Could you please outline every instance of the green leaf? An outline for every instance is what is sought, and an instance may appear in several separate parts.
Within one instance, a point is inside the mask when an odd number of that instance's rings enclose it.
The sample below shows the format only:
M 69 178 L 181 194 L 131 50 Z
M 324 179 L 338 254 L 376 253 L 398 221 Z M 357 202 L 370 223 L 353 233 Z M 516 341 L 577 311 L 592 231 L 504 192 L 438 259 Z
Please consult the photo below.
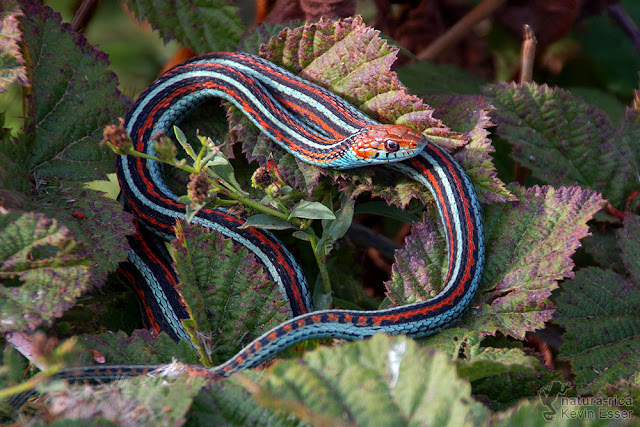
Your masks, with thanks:
M 31 332 L 40 325 L 49 325 L 66 310 L 74 305 L 77 298 L 85 292 L 91 280 L 90 267 L 94 262 L 87 250 L 77 243 L 71 231 L 41 214 L 8 212 L 0 208 L 0 316 L 0 331 L 5 332 L 17 331 Z
M 447 353 L 454 359 L 457 365 L 457 372 L 460 377 L 473 381 L 484 378 L 511 373 L 535 373 L 535 358 L 528 356 L 519 348 L 497 348 L 481 346 L 482 334 L 476 331 L 471 331 L 460 328 L 449 328 L 434 336 L 424 341 L 428 347 L 438 349 Z
M 248 380 L 258 383 L 264 376 L 264 371 L 244 371 L 241 376 L 233 376 L 223 382 L 210 383 L 206 390 L 202 390 L 195 399 L 188 415 L 187 425 L 234 425 L 241 426 L 245 425 L 258 426 L 298 426 L 303 424 L 289 413 L 271 410 L 261 407 L 256 401 L 246 386 Z
M 296 218 L 311 219 L 323 219 L 334 220 L 337 218 L 331 210 L 321 203 L 317 202 L 312 202 L 304 200 L 301 200 L 292 210 L 288 218 L 298 217 Z
M 275 230 L 294 229 L 298 228 L 296 225 L 289 221 L 280 218 L 265 214 L 258 214 L 252 216 L 247 219 L 241 228 L 245 228 L 254 227 L 258 228 Z
M 533 176 L 554 186 L 571 185 L 581 185 L 602 192 L 603 196 L 616 206 L 620 205 L 626 196 L 637 187 L 636 173 L 640 168 L 640 153 L 635 142 L 640 134 L 640 124 L 637 113 L 629 111 L 625 120 L 618 129 L 614 126 L 604 112 L 583 102 L 566 91 L 532 83 L 524 85 L 504 84 L 489 85 L 483 89 L 483 93 L 497 108 L 495 115 L 497 134 L 513 145 L 511 156 L 531 171 Z
M 328 255 L 336 241 L 344 236 L 351 225 L 354 213 L 354 209 L 355 201 L 349 200 L 344 196 L 341 199 L 341 208 L 336 213 L 336 218 L 332 220 L 323 220 L 323 233 L 321 238 L 317 243 L 317 247 L 323 248 L 323 254 Z
M 9 4 L 3 4 L 4 10 L 0 12 L 0 40 L 3 40 L 0 44 L 0 93 L 6 92 L 8 86 L 13 83 L 17 83 L 24 86 L 28 86 L 29 82 L 24 64 L 24 60 L 20 51 L 19 44 L 21 37 L 18 20 L 23 14 L 17 5 L 11 5 L 12 2 L 5 2 Z
M 234 247 L 232 240 L 225 240 L 219 233 L 207 232 L 199 225 L 184 225 L 180 221 L 176 227 L 176 238 L 172 243 L 175 253 L 175 262 L 180 282 L 180 290 L 196 324 L 196 328 L 199 334 L 211 337 L 203 346 L 215 344 L 213 354 L 221 361 L 227 360 L 253 339 L 288 319 L 290 312 L 284 290 L 279 289 L 266 275 L 254 255 L 242 246 Z
M 455 366 L 446 354 L 421 349 L 412 341 L 404 337 L 391 337 L 377 335 L 368 340 L 330 348 L 320 348 L 304 355 L 304 363 L 292 361 L 280 361 L 270 368 L 257 399 L 263 405 L 272 409 L 293 412 L 305 422 L 329 425 L 465 425 L 478 424 L 486 420 L 489 413 L 485 407 L 470 397 L 471 388 L 468 382 L 457 377 Z
M 190 48 L 199 54 L 216 51 L 235 50 L 244 29 L 238 14 L 238 8 L 234 2 L 226 0 L 178 0 L 170 2 L 159 2 L 151 0 L 127 0 L 127 4 L 140 20 L 147 19 L 165 41 L 175 39 L 183 45 Z
M 640 280 L 637 263 L 640 256 L 640 217 L 631 214 L 625 221 L 624 228 L 618 232 L 618 242 L 624 263 L 629 269 L 628 278 L 611 271 L 592 267 L 583 269 L 577 272 L 574 279 L 566 282 L 563 287 L 563 291 L 558 300 L 558 317 L 555 321 L 565 327 L 566 331 L 560 357 L 571 361 L 572 369 L 576 376 L 576 383 L 579 392 L 594 392 L 605 385 L 614 383 L 620 379 L 631 379 L 637 377 L 640 351 L 640 291 L 637 285 Z
M 24 123 L 25 131 L 21 138 L 21 145 L 15 149 L 29 152 L 27 168 L 42 177 L 53 176 L 83 180 L 92 180 L 113 170 L 113 153 L 108 148 L 100 146 L 104 126 L 124 115 L 115 75 L 107 70 L 109 63 L 105 54 L 92 47 L 82 35 L 71 32 L 69 27 L 61 25 L 60 16 L 47 7 L 43 7 L 34 2 L 25 2 L 23 19 L 25 56 L 36 62 L 26 64 L 31 68 L 32 80 L 32 90 Z

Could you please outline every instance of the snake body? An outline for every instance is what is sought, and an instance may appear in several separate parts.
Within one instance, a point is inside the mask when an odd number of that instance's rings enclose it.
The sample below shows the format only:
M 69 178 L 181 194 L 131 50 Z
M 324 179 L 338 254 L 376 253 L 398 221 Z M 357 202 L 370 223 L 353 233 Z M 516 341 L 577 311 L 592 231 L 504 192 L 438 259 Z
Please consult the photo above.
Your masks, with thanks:
M 333 310 L 313 311 L 304 275 L 287 249 L 269 232 L 255 228 L 241 229 L 243 222 L 222 209 L 202 208 L 193 221 L 227 236 L 253 253 L 271 278 L 288 298 L 293 312 L 292 318 L 255 339 L 225 363 L 212 368 L 187 366 L 189 374 L 218 378 L 258 365 L 285 348 L 307 339 L 324 338 L 363 339 L 377 333 L 402 334 L 412 337 L 427 336 L 451 325 L 466 311 L 477 291 L 484 264 L 483 228 L 480 209 L 473 186 L 462 169 L 446 151 L 426 140 L 422 134 L 406 126 L 379 124 L 337 96 L 260 58 L 246 54 L 222 52 L 204 55 L 188 61 L 167 72 L 142 93 L 127 115 L 125 125 L 136 150 L 153 155 L 155 135 L 166 132 L 203 102 L 213 97 L 224 98 L 238 107 L 261 131 L 299 160 L 321 167 L 342 169 L 378 164 L 410 177 L 428 188 L 435 200 L 448 246 L 448 268 L 444 278 L 442 291 L 431 299 L 402 306 L 373 311 Z M 164 183 L 161 166 L 157 162 L 134 156 L 117 156 L 116 170 L 126 204 L 142 225 L 137 235 L 131 239 L 130 266 L 124 273 L 141 284 L 139 292 L 155 330 L 163 330 L 176 339 L 189 338 L 180 321 L 186 316 L 183 303 L 171 291 L 177 280 L 175 271 L 167 263 L 161 238 L 171 239 L 176 220 L 185 218 L 185 207 Z M 169 365 L 99 365 L 63 370 L 56 378 L 88 378 L 106 380 L 165 370 Z

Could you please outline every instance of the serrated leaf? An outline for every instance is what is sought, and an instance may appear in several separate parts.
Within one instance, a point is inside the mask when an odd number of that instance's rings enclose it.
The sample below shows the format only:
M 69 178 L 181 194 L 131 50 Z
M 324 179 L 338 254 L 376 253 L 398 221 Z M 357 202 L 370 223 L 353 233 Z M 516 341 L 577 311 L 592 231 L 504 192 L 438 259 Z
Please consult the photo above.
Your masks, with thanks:
M 117 425 L 142 425 L 173 426 L 183 424 L 193 399 L 205 385 L 205 379 L 194 377 L 186 377 L 169 379 L 160 378 L 139 377 L 110 384 L 100 388 L 82 387 L 75 387 L 60 393 L 55 393 L 52 397 L 52 405 L 49 414 L 62 421 L 64 425 L 69 425 L 70 421 L 77 419 L 82 422 L 77 425 L 94 425 L 92 420 L 105 418 Z M 95 425 L 112 425 L 114 424 L 95 423 Z
M 119 263 L 127 259 L 126 251 L 129 247 L 127 236 L 134 233 L 133 216 L 129 213 L 124 211 L 122 205 L 117 201 L 102 196 L 100 192 L 85 190 L 69 184 L 55 192 L 44 194 L 35 200 L 40 211 L 51 217 L 55 217 L 60 223 L 74 232 L 77 241 L 86 245 L 86 250 L 89 256 L 100 261 L 92 265 L 90 269 L 92 286 L 101 287 L 107 279 L 107 275 L 116 270 Z
M 331 210 L 321 203 L 302 200 L 292 209 L 290 213 L 289 218 L 318 219 L 336 220 L 335 214 Z
M 533 176 L 555 186 L 578 184 L 602 192 L 603 196 L 615 205 L 619 205 L 627 195 L 637 187 L 640 153 L 635 142 L 640 134 L 640 128 L 633 112 L 619 129 L 614 126 L 604 112 L 583 102 L 564 90 L 532 83 L 527 85 L 505 84 L 488 85 L 482 91 L 497 108 L 495 115 L 498 134 L 513 145 L 511 156 L 532 171 Z
M 211 383 L 207 390 L 202 390 L 194 400 L 192 407 L 188 415 L 188 425 L 240 425 L 263 426 L 297 426 L 303 424 L 290 414 L 271 410 L 259 406 L 252 395 L 238 378 L 238 376 L 234 376 L 223 382 Z M 264 371 L 247 371 L 242 373 L 242 377 L 258 383 L 264 376 Z
M 490 333 L 497 331 L 523 339 L 525 332 L 540 329 L 552 316 L 554 308 L 549 299 L 552 290 L 558 287 L 557 281 L 567 277 L 573 277 L 573 262 L 571 257 L 580 244 L 580 239 L 588 235 L 588 228 L 586 224 L 601 207 L 603 199 L 596 193 L 576 187 L 554 189 L 546 186 L 531 188 L 525 191 L 516 187 L 510 188 L 519 201 L 502 205 L 491 205 L 485 212 L 485 237 L 487 253 L 485 271 L 477 300 L 478 308 L 468 318 L 467 325 L 474 329 Z
M 515 200 L 514 196 L 505 188 L 505 184 L 499 179 L 491 155 L 495 151 L 488 137 L 490 133 L 486 130 L 494 125 L 488 115 L 496 108 L 483 97 L 474 95 L 433 95 L 426 97 L 426 101 L 436 109 L 434 114 L 454 130 L 460 132 L 468 141 L 463 150 L 459 150 L 454 155 L 455 160 L 462 166 L 478 192 L 478 196 L 482 202 L 489 203 Z
M 412 341 L 404 337 L 389 337 L 377 335 L 368 340 L 330 348 L 320 348 L 304 355 L 304 363 L 282 360 L 271 367 L 258 395 L 258 401 L 270 408 L 295 412 L 304 421 L 329 425 L 345 425 L 471 425 L 486 421 L 489 411 L 481 404 L 470 398 L 470 383 L 457 377 L 455 366 L 446 354 L 421 349 Z
M 640 308 L 640 289 L 638 289 L 637 265 L 634 265 L 640 255 L 640 239 L 637 233 L 640 222 L 640 217 L 630 215 L 625 221 L 625 227 L 618 232 L 618 243 L 621 249 L 624 263 L 631 268 L 631 277 L 624 277 L 612 271 L 592 267 L 583 269 L 577 272 L 574 279 L 566 282 L 563 287 L 564 291 L 558 299 L 558 317 L 555 321 L 564 326 L 566 331 L 560 357 L 572 361 L 572 369 L 576 376 L 576 383 L 580 392 L 590 391 L 594 392 L 599 388 L 622 379 L 636 378 L 638 372 L 637 367 L 640 362 L 639 354 Z
M 449 328 L 424 341 L 429 348 L 439 349 L 450 355 L 456 362 L 458 375 L 471 381 L 509 373 L 535 373 L 535 358 L 528 356 L 519 348 L 506 348 L 484 347 L 480 345 L 483 338 L 481 333 L 460 328 Z
M 183 45 L 200 54 L 217 51 L 235 50 L 244 29 L 238 14 L 238 8 L 234 1 L 224 0 L 198 0 L 194 1 L 178 0 L 167 2 L 159 2 L 151 0 L 126 0 L 128 5 L 138 18 L 148 20 L 166 42 L 175 39 Z
M 552 290 L 556 288 L 558 279 L 572 276 L 573 262 L 570 257 L 579 245 L 579 240 L 588 234 L 586 223 L 600 207 L 601 197 L 591 191 L 572 188 L 535 187 L 527 190 L 512 186 L 511 190 L 520 202 L 490 206 L 485 212 L 486 265 L 479 291 L 470 311 L 463 319 L 467 326 L 484 334 L 493 334 L 497 331 L 522 339 L 526 332 L 542 328 L 551 317 L 554 309 L 549 299 Z M 425 215 L 425 221 L 414 225 L 404 248 L 396 252 L 391 281 L 387 282 L 387 296 L 396 306 L 434 297 L 442 288 L 447 266 L 446 242 L 435 228 L 435 220 Z
M 24 15 L 17 5 L 10 5 L 10 3 L 2 6 L 7 8 L 0 13 L 0 93 L 6 92 L 8 86 L 13 83 L 17 83 L 24 86 L 28 86 L 29 82 L 24 64 L 24 59 L 20 51 L 19 44 L 21 37 L 18 18 Z
M 113 170 L 113 153 L 108 148 L 100 146 L 104 126 L 123 114 L 123 106 L 120 102 L 116 76 L 107 70 L 109 63 L 106 55 L 89 45 L 83 35 L 71 32 L 69 25 L 62 23 L 58 14 L 34 1 L 25 1 L 23 6 L 25 14 L 22 20 L 24 35 L 25 56 L 36 62 L 28 64 L 31 68 L 32 86 L 20 147 L 15 147 L 29 152 L 27 167 L 41 176 L 53 176 L 83 180 L 94 179 Z
M 175 262 L 180 281 L 180 291 L 190 309 L 199 333 L 209 337 L 209 342 L 214 344 L 213 353 L 222 362 L 227 360 L 254 338 L 288 319 L 290 313 L 287 299 L 273 282 L 269 280 L 254 255 L 242 246 L 234 247 L 232 240 L 226 240 L 218 233 L 208 231 L 197 225 L 185 225 L 179 222 L 176 231 L 176 238 L 172 243 L 175 253 Z
M 41 214 L 7 212 L 0 209 L 0 300 L 0 330 L 4 332 L 18 331 L 31 332 L 40 325 L 48 325 L 75 304 L 76 299 L 86 291 L 91 280 L 90 266 L 94 263 L 87 250 L 77 243 L 70 230 Z
M 627 417 L 627 421 L 622 420 L 618 423 L 612 422 L 613 416 L 601 415 L 607 413 L 600 410 L 612 410 L 609 407 L 592 405 L 577 405 L 574 400 L 562 405 L 557 395 L 543 402 L 539 400 L 524 400 L 519 402 L 514 406 L 500 413 L 496 413 L 492 419 L 491 425 L 500 426 L 517 426 L 542 427 L 551 425 L 559 427 L 580 425 L 585 426 L 609 426 L 613 424 L 626 425 L 634 425 Z M 611 414 L 618 412 L 614 410 Z

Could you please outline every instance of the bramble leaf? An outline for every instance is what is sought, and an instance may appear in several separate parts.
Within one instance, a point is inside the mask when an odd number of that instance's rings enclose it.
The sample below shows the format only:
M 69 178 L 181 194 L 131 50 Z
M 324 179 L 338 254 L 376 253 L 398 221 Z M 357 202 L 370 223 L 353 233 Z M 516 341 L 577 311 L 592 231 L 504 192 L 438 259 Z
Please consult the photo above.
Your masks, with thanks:
M 640 133 L 640 123 L 637 112 L 629 111 L 621 127 L 615 127 L 604 112 L 575 98 L 568 92 L 561 89 L 531 83 L 526 85 L 506 84 L 488 85 L 482 92 L 497 109 L 494 114 L 497 126 L 496 133 L 514 145 L 510 156 L 532 171 L 533 176 L 554 186 L 571 185 L 581 185 L 598 191 L 615 206 L 619 205 L 628 194 L 637 188 L 637 178 L 640 167 L 640 151 L 636 142 Z
M 304 363 L 297 361 L 280 361 L 271 367 L 256 398 L 262 405 L 273 409 L 293 412 L 304 421 L 329 425 L 456 425 L 479 424 L 488 418 L 488 408 L 470 398 L 470 384 L 456 375 L 456 369 L 449 356 L 439 352 L 420 349 L 413 341 L 403 337 L 391 337 L 377 335 L 368 340 L 329 348 L 320 348 L 303 356 Z
M 268 278 L 252 253 L 246 248 L 241 246 L 235 247 L 231 240 L 225 240 L 219 233 L 206 231 L 198 225 L 185 225 L 179 222 L 176 231 L 176 238 L 172 243 L 175 253 L 176 268 L 180 278 L 180 291 L 190 309 L 199 333 L 210 337 L 209 341 L 215 344 L 214 353 L 221 363 L 230 358 L 253 338 L 288 319 L 290 313 L 288 303 L 282 291 Z
M 511 188 L 519 202 L 489 206 L 485 211 L 485 239 L 487 253 L 485 271 L 476 303 L 479 307 L 467 316 L 467 324 L 473 329 L 493 334 L 497 331 L 523 340 L 525 332 L 540 329 L 552 316 L 554 308 L 549 299 L 552 290 L 558 287 L 557 281 L 567 277 L 572 277 L 574 264 L 571 257 L 580 244 L 580 239 L 588 235 L 588 228 L 586 224 L 601 207 L 602 197 L 592 191 L 573 187 L 556 189 L 545 186 L 525 190 L 515 187 Z
M 17 331 L 26 332 L 33 332 L 36 327 L 49 324 L 75 304 L 76 299 L 86 291 L 92 278 L 90 268 L 95 261 L 89 256 L 89 251 L 76 241 L 72 232 L 67 228 L 41 214 L 9 212 L 0 208 L 0 312 L 2 316 L 0 320 L 0 331 L 5 332 Z
M 19 44 L 21 37 L 18 18 L 24 15 L 17 5 L 3 4 L 6 9 L 0 12 L 0 93 L 5 92 L 10 84 L 17 83 L 24 86 L 28 86 L 29 82 L 24 64 L 24 59 L 20 51 Z
M 555 321 L 566 328 L 560 357 L 571 361 L 579 392 L 594 392 L 605 385 L 614 383 L 620 379 L 631 379 L 637 377 L 640 351 L 640 315 L 640 292 L 637 260 L 640 256 L 640 217 L 631 214 L 625 219 L 624 228 L 618 231 L 618 243 L 624 264 L 629 269 L 626 277 L 612 271 L 591 267 L 582 269 L 577 272 L 574 279 L 564 283 L 563 291 L 558 300 L 558 317 Z
M 554 309 L 548 298 L 560 279 L 572 276 L 573 262 L 570 257 L 579 245 L 579 240 L 589 232 L 586 223 L 600 207 L 601 197 L 591 191 L 572 188 L 535 187 L 527 190 L 512 186 L 511 190 L 520 202 L 489 205 L 484 214 L 485 221 L 486 265 L 479 293 L 472 305 L 473 309 L 463 319 L 467 326 L 484 334 L 493 334 L 497 331 L 522 339 L 526 332 L 541 328 L 552 316 Z M 396 251 L 396 261 L 392 268 L 392 278 L 387 284 L 389 300 L 398 305 L 427 299 L 436 295 L 442 288 L 447 266 L 446 241 L 436 232 L 432 220 L 414 225 L 403 249 Z
M 205 380 L 197 377 L 161 378 L 138 377 L 108 385 L 97 390 L 92 387 L 74 387 L 52 395 L 51 407 L 47 413 L 67 425 L 77 419 L 79 425 L 148 425 L 167 426 L 182 425 L 194 398 L 206 384 Z
M 235 50 L 244 29 L 238 14 L 238 8 L 234 1 L 224 0 L 198 0 L 194 1 L 178 0 L 167 2 L 160 2 L 149 0 L 126 0 L 128 5 L 138 18 L 148 20 L 166 42 L 175 39 L 183 45 L 200 54 L 217 51 Z
M 483 79 L 479 78 L 463 69 L 452 64 L 442 63 L 436 63 L 428 61 L 421 61 L 408 65 L 398 67 L 397 72 L 400 79 L 412 92 L 421 96 L 439 94 L 447 95 L 454 94 L 478 94 L 482 85 L 486 83 Z
M 88 44 L 84 36 L 72 32 L 68 24 L 62 24 L 58 14 L 34 1 L 25 1 L 23 6 L 25 14 L 22 20 L 24 35 L 25 56 L 35 62 L 26 64 L 31 68 L 32 80 L 27 113 L 24 126 L 25 131 L 15 150 L 29 152 L 27 168 L 42 177 L 54 176 L 82 180 L 93 180 L 113 170 L 113 154 L 108 148 L 100 146 L 104 126 L 124 114 L 115 75 L 107 70 L 109 63 L 106 55 Z
M 239 376 L 233 376 L 223 382 L 211 383 L 206 390 L 202 390 L 194 400 L 192 407 L 188 415 L 188 425 L 225 425 L 229 424 L 236 425 L 269 426 L 299 426 L 303 424 L 289 413 L 270 410 L 260 406 L 246 387 L 247 379 L 255 383 L 261 382 L 265 375 L 265 371 L 250 370 L 244 372 Z

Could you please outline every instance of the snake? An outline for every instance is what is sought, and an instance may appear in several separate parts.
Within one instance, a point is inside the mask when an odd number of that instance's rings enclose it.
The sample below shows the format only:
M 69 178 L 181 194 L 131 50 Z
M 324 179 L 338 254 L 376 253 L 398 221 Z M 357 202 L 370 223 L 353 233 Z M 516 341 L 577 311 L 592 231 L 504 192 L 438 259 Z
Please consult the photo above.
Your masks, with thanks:
M 256 367 L 292 345 L 309 339 L 332 338 L 359 340 L 381 333 L 419 338 L 431 335 L 453 324 L 466 312 L 477 292 L 484 267 L 485 250 L 481 208 L 473 185 L 462 168 L 447 151 L 430 141 L 420 132 L 406 125 L 379 123 L 333 93 L 257 56 L 236 52 L 216 52 L 193 58 L 169 70 L 143 91 L 126 115 L 124 126 L 136 150 L 152 156 L 156 154 L 154 142 L 205 102 L 219 97 L 236 106 L 262 133 L 301 162 L 323 168 L 342 170 L 376 165 L 390 169 L 393 174 L 408 176 L 429 190 L 435 202 L 446 240 L 448 265 L 440 293 L 426 300 L 384 309 L 366 311 L 335 309 L 314 311 L 305 276 L 288 249 L 269 231 L 254 227 L 242 228 L 244 222 L 223 208 L 202 208 L 190 221 L 222 234 L 253 253 L 267 275 L 287 298 L 292 312 L 291 318 L 251 341 L 230 359 L 215 367 L 184 365 L 181 372 L 213 379 L 220 379 L 245 369 Z M 181 321 L 188 316 L 184 302 L 175 289 L 178 279 L 163 241 L 174 239 L 176 222 L 186 220 L 186 207 L 165 183 L 162 165 L 158 161 L 131 155 L 117 155 L 116 171 L 125 205 L 137 219 L 137 233 L 129 238 L 128 263 L 122 269 L 125 276 L 134 282 L 149 323 L 157 332 L 164 331 L 175 340 L 190 338 Z M 89 379 L 105 381 L 171 370 L 170 365 L 142 364 L 138 365 L 98 365 L 63 369 L 52 377 L 63 379 Z

